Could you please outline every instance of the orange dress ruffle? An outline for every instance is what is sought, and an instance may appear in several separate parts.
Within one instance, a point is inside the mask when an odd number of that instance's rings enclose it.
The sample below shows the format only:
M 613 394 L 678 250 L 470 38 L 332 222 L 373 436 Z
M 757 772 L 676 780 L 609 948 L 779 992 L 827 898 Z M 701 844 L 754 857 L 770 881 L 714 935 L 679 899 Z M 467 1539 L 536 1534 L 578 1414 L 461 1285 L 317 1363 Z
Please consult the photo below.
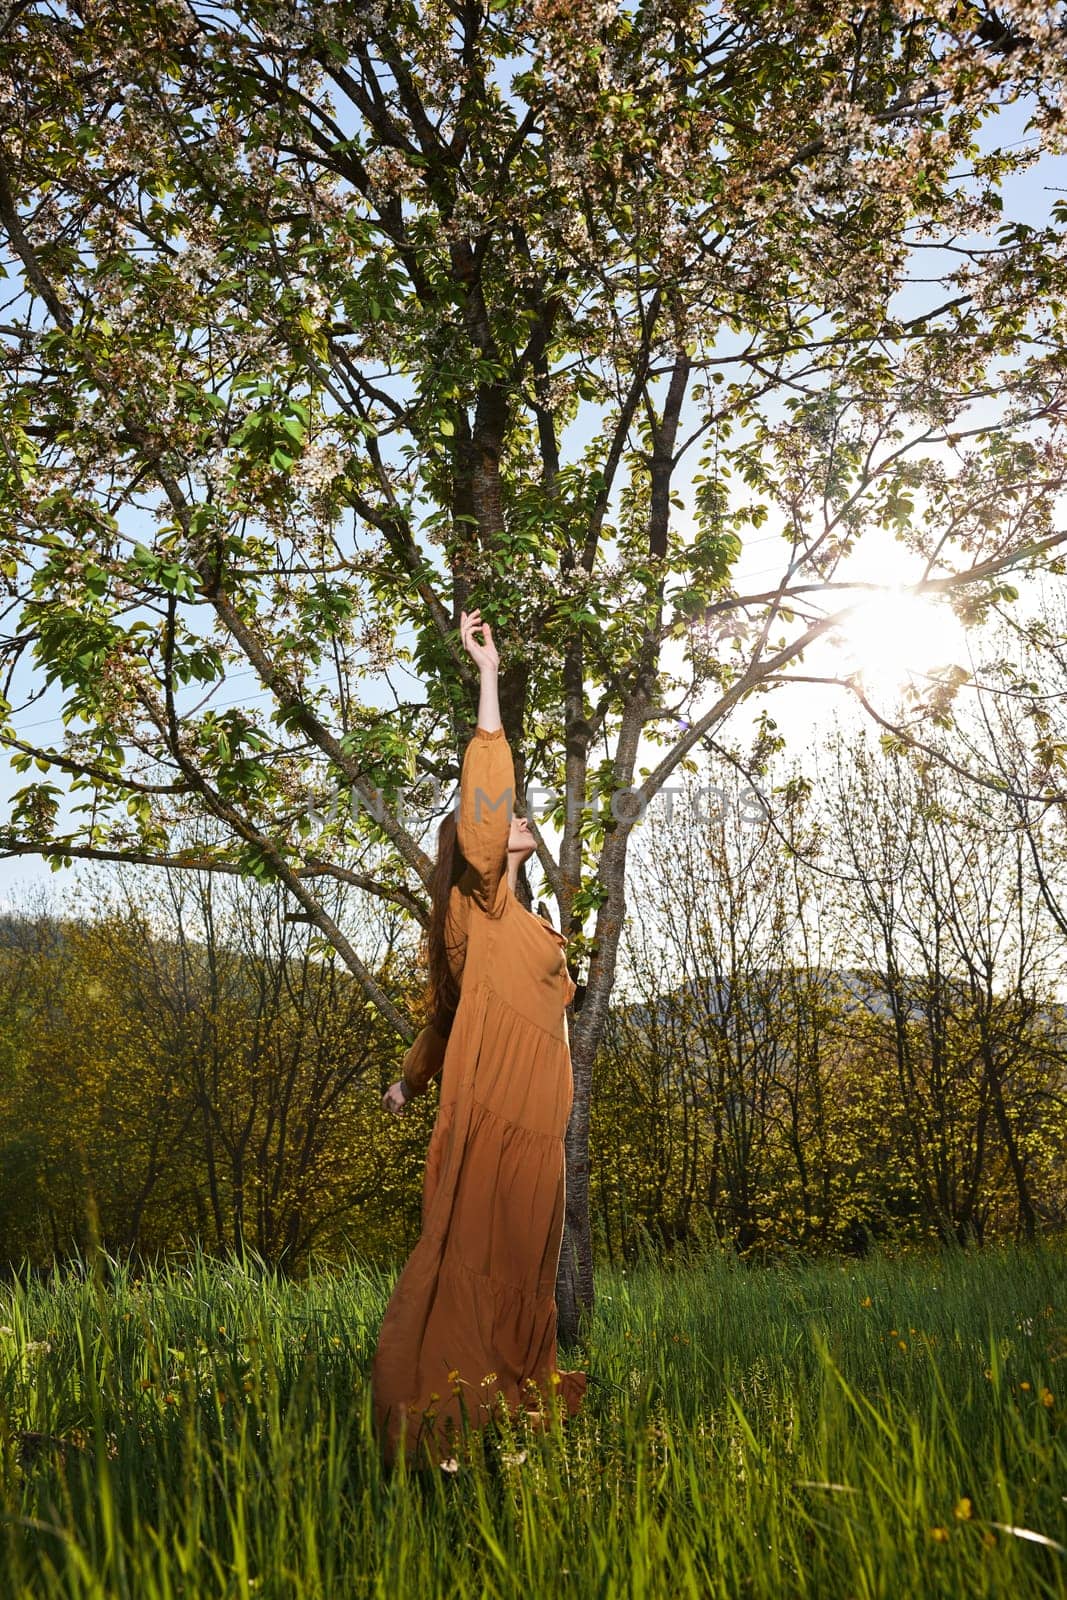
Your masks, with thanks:
M 451 892 L 448 935 L 451 965 L 461 986 L 460 1002 L 447 1044 L 431 1025 L 422 1031 L 404 1059 L 403 1078 L 412 1093 L 426 1093 L 430 1078 L 441 1072 L 440 1103 L 425 1162 L 421 1236 L 399 1276 L 385 1313 L 371 1372 L 375 1425 L 387 1463 L 403 1448 L 409 1461 L 436 1461 L 453 1453 L 453 1442 L 465 1423 L 480 1427 L 500 1412 L 531 1415 L 538 1426 L 557 1401 L 568 1416 L 579 1411 L 587 1374 L 557 1370 L 555 1284 L 563 1230 L 565 1187 L 564 1137 L 574 1096 L 566 1012 L 576 988 L 566 968 L 564 936 L 522 907 L 506 882 L 507 845 L 514 798 L 514 764 L 504 731 L 478 728 L 466 748 L 461 775 L 458 841 L 469 868 Z

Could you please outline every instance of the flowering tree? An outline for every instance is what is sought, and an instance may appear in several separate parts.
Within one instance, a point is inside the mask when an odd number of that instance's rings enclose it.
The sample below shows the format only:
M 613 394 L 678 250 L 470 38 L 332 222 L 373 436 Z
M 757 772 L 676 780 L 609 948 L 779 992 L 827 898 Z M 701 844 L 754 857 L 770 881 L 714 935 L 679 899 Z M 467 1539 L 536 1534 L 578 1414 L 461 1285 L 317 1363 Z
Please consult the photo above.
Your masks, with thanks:
M 1037 4 L 904 6 L 672 0 L 237 0 L 236 4 L 8 1 L 0 45 L 0 213 L 10 290 L 2 325 L 0 568 L 10 598 L 1 735 L 27 782 L 3 831 L 3 850 L 251 872 L 280 880 L 406 1039 L 412 1032 L 331 916 L 315 882 L 339 877 L 424 919 L 431 862 L 395 808 L 399 785 L 453 778 L 474 694 L 456 623 L 470 602 L 494 625 L 502 656 L 501 703 L 522 794 L 535 776 L 559 789 L 557 858 L 534 826 L 539 859 L 586 982 L 571 1038 L 576 1091 L 568 1144 L 568 1216 L 559 1290 L 563 1334 L 592 1300 L 587 1161 L 590 1073 L 614 978 L 630 832 L 644 805 L 745 697 L 784 680 L 833 621 L 840 565 L 861 538 L 890 529 L 915 553 L 918 585 L 980 607 L 1060 545 L 1052 505 L 1062 479 L 1063 207 L 1038 226 L 1000 226 L 1000 188 L 1034 151 L 977 146 L 982 123 L 1005 102 L 1026 95 L 1035 140 L 1053 146 L 1063 125 L 1062 10 Z M 34 739 L 12 690 L 25 676 L 62 687 L 66 733 L 56 743 Z M 360 679 L 396 659 L 412 663 L 426 697 L 385 711 L 363 702 Z M 781 574 L 752 593 L 732 579 L 739 552 L 762 524 L 779 542 Z M 215 692 L 241 669 L 255 674 L 273 709 L 213 705 Z M 192 852 L 170 848 L 172 826 L 190 810 L 217 823 L 217 843 Z M 900 292 L 916 263 L 936 290 L 909 309 Z M 355 869 L 353 846 L 385 845 L 383 870 Z M 642 736 L 663 751 L 654 768 L 635 771 Z M 684 645 L 682 673 L 663 666 L 670 639 Z M 326 804 L 338 789 L 362 802 L 355 814 Z

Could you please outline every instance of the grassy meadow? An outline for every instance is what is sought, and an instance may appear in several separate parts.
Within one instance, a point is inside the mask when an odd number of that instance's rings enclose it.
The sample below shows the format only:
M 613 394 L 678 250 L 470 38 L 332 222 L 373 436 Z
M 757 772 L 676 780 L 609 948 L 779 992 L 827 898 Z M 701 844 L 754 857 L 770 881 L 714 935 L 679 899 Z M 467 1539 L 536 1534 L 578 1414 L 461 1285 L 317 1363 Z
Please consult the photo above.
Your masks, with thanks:
M 0 1284 L 0 1596 L 123 1597 L 127 1600 L 415 1597 L 770 1597 L 1067 1596 L 1067 1253 L 1050 1247 L 760 1268 L 705 1254 L 666 1268 L 649 1258 L 626 1271 L 602 1269 L 588 1350 L 561 1353 L 561 1365 L 585 1365 L 596 1377 L 583 1415 L 565 1428 L 475 1434 L 453 1473 L 383 1473 L 370 1432 L 369 1366 L 390 1276 L 358 1265 L 316 1272 L 302 1284 L 199 1257 L 139 1277 L 108 1259 L 53 1279 Z

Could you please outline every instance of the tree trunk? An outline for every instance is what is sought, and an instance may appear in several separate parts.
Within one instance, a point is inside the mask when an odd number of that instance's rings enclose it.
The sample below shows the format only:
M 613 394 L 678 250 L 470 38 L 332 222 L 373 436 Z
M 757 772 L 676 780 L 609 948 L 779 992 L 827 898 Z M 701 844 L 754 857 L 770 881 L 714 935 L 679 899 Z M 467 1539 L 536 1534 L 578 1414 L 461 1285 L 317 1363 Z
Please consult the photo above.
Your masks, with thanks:
M 608 892 L 598 911 L 593 955 L 572 1049 L 574 1098 L 565 1141 L 566 1195 L 564 1231 L 557 1277 L 558 1334 L 564 1345 L 582 1341 L 594 1303 L 593 1262 L 589 1174 L 589 1120 L 593 1064 L 607 1018 L 625 909 L 624 887 L 626 855 L 631 819 L 622 819 L 607 835 L 601 859 L 600 885 Z M 633 719 L 633 727 L 640 729 L 639 715 Z M 627 742 L 625 726 L 620 748 Z
M 586 1316 L 592 1312 L 594 1295 L 592 1235 L 590 1199 L 589 1126 L 591 1071 L 592 1061 L 584 1056 L 572 1056 L 575 1085 L 574 1101 L 565 1141 L 566 1196 L 564 1230 L 556 1286 L 559 1337 L 566 1345 L 575 1343 L 584 1338 Z

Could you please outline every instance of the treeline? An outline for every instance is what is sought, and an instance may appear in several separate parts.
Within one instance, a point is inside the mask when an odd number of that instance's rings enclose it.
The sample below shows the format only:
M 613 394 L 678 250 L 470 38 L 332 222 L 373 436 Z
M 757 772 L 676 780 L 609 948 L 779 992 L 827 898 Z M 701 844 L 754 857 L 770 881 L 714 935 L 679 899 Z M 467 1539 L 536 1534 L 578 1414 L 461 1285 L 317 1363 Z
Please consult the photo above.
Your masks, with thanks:
M 745 1252 L 867 1248 L 872 1241 L 984 1239 L 1060 1228 L 1067 1217 L 1067 1011 L 1062 1003 L 1065 943 L 1053 916 L 1060 863 L 1047 840 L 1035 864 L 1032 836 L 1002 814 L 1004 802 L 856 742 L 838 746 L 817 785 L 789 780 L 770 814 L 756 817 L 744 783 L 723 783 L 718 806 L 693 788 L 667 811 L 650 808 L 633 872 L 617 1000 L 595 1068 L 592 1150 L 593 1232 L 601 1257 L 626 1258 L 640 1241 L 722 1240 Z M 33 908 L 0 929 L 0 1261 L 46 1263 L 99 1238 L 110 1250 L 150 1256 L 198 1241 L 218 1255 L 247 1249 L 299 1273 L 310 1253 L 394 1262 L 418 1237 L 424 1152 L 437 1101 L 436 1088 L 395 1119 L 379 1106 L 405 1051 L 331 950 L 271 886 L 204 874 L 126 872 L 88 914 L 59 920 Z M 419 1025 L 422 978 L 411 928 L 398 910 L 375 908 L 357 925 L 340 899 L 332 911 L 397 1004 Z
M 1067 952 L 1062 929 L 1063 829 L 1039 837 L 1009 796 L 976 788 L 963 775 L 922 766 L 843 737 L 823 751 L 823 781 L 784 784 L 772 817 L 754 825 L 740 784 L 725 783 L 721 805 L 711 809 L 694 789 L 666 816 L 649 808 L 646 847 L 632 879 L 625 982 L 631 1000 L 615 1014 L 597 1061 L 593 1182 L 600 1240 L 612 1258 L 626 1255 L 642 1231 L 663 1242 L 712 1236 L 746 1250 L 866 1249 L 874 1240 L 983 1240 L 995 1235 L 1030 1237 L 1067 1223 Z
M 887 996 L 878 973 L 808 974 L 792 970 L 736 975 L 723 995 L 710 986 L 676 994 L 662 1008 L 616 1017 L 598 1059 L 594 1183 L 599 1233 L 610 1259 L 627 1258 L 643 1232 L 669 1248 L 677 1239 L 719 1239 L 744 1250 L 831 1249 L 863 1253 L 874 1241 L 931 1240 L 978 1242 L 992 1236 L 1029 1237 L 1067 1222 L 1067 1179 L 1063 1112 L 1065 1020 L 1061 1007 L 1037 1013 L 1001 1000 L 987 1009 L 938 973 L 925 982 L 897 980 Z
M 111 1250 L 155 1255 L 198 1240 L 220 1256 L 252 1248 L 266 1259 L 300 1268 L 310 1250 L 395 1253 L 409 1241 L 419 1210 L 414 1179 L 425 1137 L 420 1118 L 386 1121 L 379 1102 L 404 1044 L 381 1021 L 342 965 L 305 924 L 288 919 L 282 896 L 250 881 L 174 874 L 133 877 L 94 916 L 60 921 L 45 913 L 8 920 L 0 932 L 0 1260 L 46 1262 L 99 1239 Z M 376 965 L 390 992 L 408 992 L 415 1017 L 420 987 L 392 928 Z

